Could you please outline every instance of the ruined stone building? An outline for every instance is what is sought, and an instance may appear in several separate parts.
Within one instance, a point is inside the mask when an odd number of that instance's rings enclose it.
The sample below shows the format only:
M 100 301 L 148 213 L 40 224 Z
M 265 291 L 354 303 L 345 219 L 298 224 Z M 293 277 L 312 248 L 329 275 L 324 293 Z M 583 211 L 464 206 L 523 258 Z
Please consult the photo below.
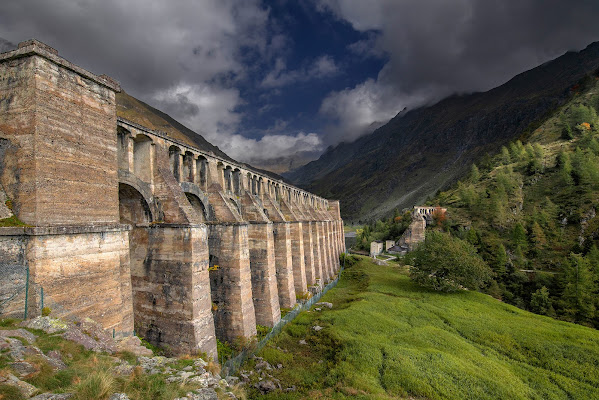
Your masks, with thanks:
M 231 341 L 256 334 L 256 324 L 272 326 L 280 320 L 281 308 L 290 308 L 309 291 L 316 291 L 338 273 L 340 252 L 344 249 L 343 228 L 338 201 L 327 200 L 235 162 L 221 158 L 116 116 L 115 96 L 120 86 L 107 76 L 97 76 L 60 57 L 57 51 L 35 40 L 20 43 L 18 49 L 0 55 L 0 191 L 17 218 L 27 226 L 0 227 L 0 288 L 13 285 L 28 271 L 30 283 L 27 300 L 29 316 L 40 315 L 41 287 L 54 316 L 90 317 L 119 336 L 136 332 L 151 342 L 168 348 L 174 353 L 206 352 L 216 356 L 216 338 Z M 18 311 L 25 301 L 21 292 L 21 300 L 6 304 L 0 312 L 7 316 Z

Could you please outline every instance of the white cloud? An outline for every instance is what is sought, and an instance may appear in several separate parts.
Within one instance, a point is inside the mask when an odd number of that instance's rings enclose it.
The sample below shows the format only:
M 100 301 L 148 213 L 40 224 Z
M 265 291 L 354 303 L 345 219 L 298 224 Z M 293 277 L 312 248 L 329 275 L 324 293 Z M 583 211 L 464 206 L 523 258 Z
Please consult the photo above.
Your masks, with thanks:
M 157 92 L 153 97 L 160 105 L 162 109 L 175 118 L 181 121 L 203 135 L 208 140 L 219 147 L 223 144 L 222 135 L 230 135 L 236 130 L 241 119 L 241 115 L 234 110 L 242 102 L 238 90 L 234 88 L 223 88 L 215 85 L 203 84 L 181 84 L 164 91 Z
M 274 67 L 264 78 L 261 83 L 262 88 L 277 88 L 300 82 L 307 82 L 312 80 L 321 79 L 333 76 L 340 72 L 339 68 L 332 57 L 328 55 L 323 55 L 312 61 L 308 66 L 294 70 L 288 70 L 285 60 L 280 57 L 276 59 Z
M 294 135 L 286 135 L 282 134 L 276 135 L 267 134 L 258 140 L 244 137 L 240 135 L 233 135 L 228 139 L 228 143 L 224 144 L 223 147 L 228 154 L 241 161 L 250 162 L 253 160 L 259 160 L 266 161 L 283 157 L 288 157 L 300 152 L 318 152 L 323 150 L 323 144 L 319 135 L 315 133 L 308 133 L 300 132 Z
M 412 108 L 439 100 L 451 94 L 488 90 L 505 82 L 516 74 L 563 54 L 566 50 L 580 49 L 599 37 L 599 26 L 593 22 L 599 11 L 599 3 L 580 1 L 575 4 L 553 0 L 494 1 L 482 0 L 406 0 L 314 0 L 318 9 L 350 24 L 355 29 L 368 35 L 368 39 L 351 44 L 347 49 L 361 56 L 388 56 L 388 61 L 375 79 L 369 79 L 350 88 L 329 94 L 322 102 L 321 113 L 331 119 L 332 124 L 326 131 L 332 135 L 326 141 L 333 143 L 344 140 L 352 140 L 369 131 L 370 124 L 389 119 L 405 107 Z
M 298 152 L 317 152 L 323 150 L 323 142 L 318 134 L 301 132 L 293 134 L 287 132 L 288 122 L 277 119 L 272 127 L 265 130 L 266 134 L 261 139 L 251 139 L 235 133 L 238 129 L 241 121 L 241 115 L 234 110 L 242 101 L 236 89 L 226 89 L 204 85 L 180 85 L 155 94 L 154 99 L 163 107 L 161 108 L 185 124 L 193 127 L 208 140 L 233 158 L 243 162 L 262 161 L 291 156 Z

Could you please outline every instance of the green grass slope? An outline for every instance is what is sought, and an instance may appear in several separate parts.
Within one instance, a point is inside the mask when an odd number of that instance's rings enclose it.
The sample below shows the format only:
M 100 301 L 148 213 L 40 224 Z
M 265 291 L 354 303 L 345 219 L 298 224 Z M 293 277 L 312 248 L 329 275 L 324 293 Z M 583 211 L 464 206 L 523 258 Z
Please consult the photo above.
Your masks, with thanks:
M 274 365 L 281 363 L 283 368 L 268 372 L 281 381 L 282 388 L 295 385 L 298 390 L 286 393 L 278 391 L 263 396 L 257 391 L 250 393 L 250 398 L 283 399 L 389 399 L 393 398 L 422 399 L 599 399 L 599 331 L 533 314 L 503 303 L 489 296 L 476 292 L 442 294 L 422 289 L 410 281 L 403 266 L 376 266 L 364 257 L 358 263 L 345 270 L 338 286 L 322 299 L 334 303 L 334 308 L 303 313 L 271 343 L 261 351 L 261 356 Z M 316 324 L 325 328 L 318 332 L 312 329 Z M 304 338 L 308 345 L 297 344 Z

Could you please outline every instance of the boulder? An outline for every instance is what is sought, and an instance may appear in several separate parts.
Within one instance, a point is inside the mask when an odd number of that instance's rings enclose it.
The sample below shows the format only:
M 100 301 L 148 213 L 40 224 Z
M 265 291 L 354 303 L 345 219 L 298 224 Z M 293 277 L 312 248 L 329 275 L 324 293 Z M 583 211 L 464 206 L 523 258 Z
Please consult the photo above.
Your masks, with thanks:
M 25 398 L 30 398 L 38 389 L 34 386 L 26 382 L 22 381 L 19 378 L 9 373 L 5 375 L 0 375 L 0 384 L 12 386 L 18 388 L 21 392 Z

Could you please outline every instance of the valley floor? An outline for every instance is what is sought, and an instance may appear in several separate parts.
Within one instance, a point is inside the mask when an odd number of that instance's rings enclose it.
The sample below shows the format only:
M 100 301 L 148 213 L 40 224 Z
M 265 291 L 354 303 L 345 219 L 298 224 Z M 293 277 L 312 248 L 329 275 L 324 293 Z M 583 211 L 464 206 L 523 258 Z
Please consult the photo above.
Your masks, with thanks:
M 359 262 L 345 270 L 338 285 L 320 300 L 333 303 L 332 310 L 324 307 L 301 314 L 258 354 L 274 368 L 265 372 L 280 382 L 281 389 L 263 395 L 256 389 L 249 389 L 249 398 L 280 399 L 386 399 L 395 398 L 420 399 L 599 399 L 599 331 L 533 314 L 500 302 L 489 296 L 474 292 L 443 294 L 420 288 L 410 281 L 405 268 L 393 263 L 389 266 L 376 266 L 363 256 Z M 259 360 L 252 360 L 243 368 L 247 371 L 253 370 Z M 257 382 L 260 370 L 249 377 Z M 315 331 L 314 326 L 324 327 Z

